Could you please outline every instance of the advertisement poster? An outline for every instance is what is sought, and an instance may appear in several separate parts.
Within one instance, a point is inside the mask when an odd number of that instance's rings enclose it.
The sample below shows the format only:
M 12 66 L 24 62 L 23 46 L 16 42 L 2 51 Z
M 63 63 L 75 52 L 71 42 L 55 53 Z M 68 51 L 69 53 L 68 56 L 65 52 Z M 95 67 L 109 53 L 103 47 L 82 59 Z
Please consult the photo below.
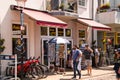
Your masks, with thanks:
M 48 55 L 50 58 L 50 62 L 54 62 L 55 60 L 55 44 L 53 43 L 49 43 L 48 46 Z

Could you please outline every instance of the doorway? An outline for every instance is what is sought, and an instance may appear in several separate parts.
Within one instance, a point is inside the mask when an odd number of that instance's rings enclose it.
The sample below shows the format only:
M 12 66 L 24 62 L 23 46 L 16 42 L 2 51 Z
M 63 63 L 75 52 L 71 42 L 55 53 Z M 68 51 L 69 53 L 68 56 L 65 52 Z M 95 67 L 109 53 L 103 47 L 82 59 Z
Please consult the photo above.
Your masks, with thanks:
M 48 61 L 49 63 L 48 56 L 48 42 L 47 44 L 48 40 L 49 39 L 42 39 L 42 43 L 41 41 L 42 46 L 42 50 L 41 53 L 42 51 L 41 57 L 42 55 L 42 63 L 48 66 Z

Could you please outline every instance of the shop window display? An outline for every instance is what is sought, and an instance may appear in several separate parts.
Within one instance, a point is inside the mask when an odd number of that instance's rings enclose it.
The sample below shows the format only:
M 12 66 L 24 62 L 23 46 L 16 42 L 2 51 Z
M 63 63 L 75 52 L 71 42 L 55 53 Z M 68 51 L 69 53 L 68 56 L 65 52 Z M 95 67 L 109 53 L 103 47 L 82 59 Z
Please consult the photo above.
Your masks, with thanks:
M 17 46 L 21 45 L 21 41 L 20 38 L 13 38 L 12 41 L 12 45 L 13 43 L 12 47 L 13 51 L 13 55 L 16 54 L 18 55 L 18 62 L 21 58 L 21 54 L 23 54 L 25 60 L 26 57 L 27 59 L 27 40 L 28 39 L 24 38 L 24 46 L 23 44 L 24 48 L 23 53 L 21 53 L 20 47 Z
M 56 28 L 49 28 L 49 36 L 56 36 Z

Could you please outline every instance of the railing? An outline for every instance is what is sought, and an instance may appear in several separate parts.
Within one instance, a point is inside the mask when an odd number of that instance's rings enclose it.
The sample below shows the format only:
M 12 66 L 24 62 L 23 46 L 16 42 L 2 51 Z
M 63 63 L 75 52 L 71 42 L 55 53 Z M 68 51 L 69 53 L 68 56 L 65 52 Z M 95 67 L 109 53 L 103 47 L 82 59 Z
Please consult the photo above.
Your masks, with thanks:
M 106 12 L 116 11 L 120 12 L 120 9 L 118 8 L 112 8 L 108 9 L 101 9 L 97 10 L 97 13 L 101 13 Z

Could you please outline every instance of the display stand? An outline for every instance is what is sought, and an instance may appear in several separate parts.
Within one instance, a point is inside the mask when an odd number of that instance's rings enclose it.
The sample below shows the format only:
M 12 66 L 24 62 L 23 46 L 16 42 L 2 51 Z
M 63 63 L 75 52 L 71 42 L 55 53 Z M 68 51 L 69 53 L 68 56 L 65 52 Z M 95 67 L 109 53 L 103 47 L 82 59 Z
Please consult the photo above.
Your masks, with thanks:
M 55 68 L 60 67 L 61 68 L 60 65 L 61 63 L 62 65 L 61 66 L 64 65 L 64 66 L 61 70 L 63 71 L 61 72 L 65 72 L 66 61 L 67 59 L 66 54 L 67 56 L 66 52 L 67 54 L 67 49 L 66 44 L 70 43 L 68 40 L 60 37 L 56 37 L 51 39 L 47 42 L 49 43 L 53 44 L 51 43 L 55 44 L 55 48 L 54 46 L 55 50 L 55 51 L 56 52 L 52 53 L 53 55 L 55 53 L 55 57 L 53 57 L 54 59 L 54 64 L 55 62 L 54 66 Z M 63 58 L 64 62 L 61 61 Z M 51 49 L 48 50 L 51 52 Z M 51 48 L 50 46 L 49 48 Z M 49 54 L 51 55 L 51 53 Z M 49 56 L 51 57 L 53 56 Z M 60 71 L 59 69 L 58 71 Z M 61 58 L 62 58 L 62 59 L 61 60 Z M 58 67 L 58 65 L 59 65 L 59 66 Z

